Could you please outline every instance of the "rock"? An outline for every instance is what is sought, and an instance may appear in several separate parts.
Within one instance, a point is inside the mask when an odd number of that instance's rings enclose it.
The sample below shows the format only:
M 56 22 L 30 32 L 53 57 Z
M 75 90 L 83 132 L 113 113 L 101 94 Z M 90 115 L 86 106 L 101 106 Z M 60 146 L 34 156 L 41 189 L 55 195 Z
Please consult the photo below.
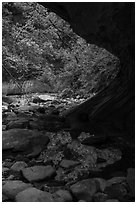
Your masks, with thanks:
M 70 189 L 71 190 L 73 195 L 79 200 L 84 200 L 88 202 L 88 201 L 92 201 L 93 196 L 97 191 L 97 185 L 95 181 L 96 180 L 90 179 L 85 179 L 87 180 L 83 180 L 76 183 L 71 186 Z
M 16 171 L 18 172 L 28 166 L 27 165 L 25 162 L 21 161 L 18 161 L 16 162 L 12 165 L 11 170 Z
M 109 199 L 104 202 L 119 202 L 119 200 L 115 199 Z
M 131 168 L 129 168 L 127 172 L 128 172 L 127 177 L 126 179 L 131 191 L 132 195 L 135 196 L 135 169 Z
M 122 171 L 115 171 L 117 172 L 113 172 L 110 174 L 110 178 L 111 176 L 112 178 L 115 177 L 125 177 L 126 175 L 126 173 Z
M 94 178 L 94 179 L 97 183 L 98 185 L 99 191 L 103 191 L 102 192 L 104 191 L 106 187 L 106 183 L 107 183 L 105 179 L 101 178 Z
M 37 110 L 37 112 L 44 114 L 45 114 L 45 108 L 43 107 L 39 107 Z
M 9 199 L 7 196 L 2 194 L 2 202 L 8 201 Z
M 106 185 L 107 187 L 111 186 L 111 185 L 116 183 L 120 183 L 126 180 L 126 177 L 114 177 L 106 181 Z
M 43 94 L 38 96 L 40 97 L 39 98 L 46 101 L 48 100 L 52 101 L 56 99 L 56 96 L 55 95 Z
M 35 103 L 39 103 L 44 102 L 46 101 L 42 99 L 37 96 L 35 98 L 34 97 L 32 102 Z
M 53 167 L 49 165 L 47 166 L 35 166 L 26 168 L 22 170 L 22 173 L 25 178 L 29 181 L 31 182 L 35 181 L 39 181 L 52 177 L 55 173 L 55 171 Z
M 29 121 L 29 128 L 35 130 L 35 129 L 38 130 L 44 130 L 45 128 L 43 122 L 37 121 Z
M 56 97 L 55 96 L 51 96 L 47 94 L 42 95 L 37 96 L 33 99 L 33 103 L 38 103 L 45 102 L 51 100 L 49 101 L 55 100 Z
M 36 130 L 20 129 L 9 129 L 11 130 L 3 131 L 2 136 L 2 146 L 3 150 L 12 149 L 16 151 L 25 151 L 26 155 L 27 154 L 32 152 L 35 147 L 35 150 L 37 146 L 41 146 L 41 151 L 48 142 L 49 142 L 49 138 L 41 132 Z
M 71 195 L 69 191 L 65 190 L 61 190 L 61 189 L 57 191 L 54 193 L 54 200 L 62 200 L 62 202 L 72 202 L 72 200 L 73 200 Z
M 128 193 L 127 190 L 126 186 L 122 184 L 117 183 L 115 184 L 110 185 L 112 186 L 106 187 L 104 192 L 107 194 L 108 194 L 109 197 L 115 199 L 117 199 L 122 202 L 126 201 L 126 197 Z
M 6 103 L 10 104 L 16 101 L 17 100 L 7 96 L 2 96 L 2 102 L 6 102 Z
M 98 192 L 94 195 L 93 200 L 95 202 L 104 202 L 108 199 L 108 195 L 101 192 Z
M 37 105 L 31 106 L 27 105 L 23 105 L 18 108 L 18 112 L 24 112 L 33 111 L 37 110 L 38 106 Z
M 7 128 L 5 129 L 9 130 L 7 129 L 19 128 L 23 128 L 21 129 L 26 128 L 27 128 L 29 124 L 29 123 L 28 119 L 22 118 L 20 119 L 19 119 L 15 121 L 11 121 L 7 124 Z
M 2 173 L 7 172 L 5 171 L 9 171 L 9 168 L 5 167 L 2 167 Z
M 13 162 L 8 161 L 4 161 L 2 165 L 2 167 L 6 167 L 10 168 L 13 164 Z
M 71 89 L 67 88 L 63 90 L 60 95 L 61 98 L 65 98 L 70 97 L 73 93 L 73 91 Z
M 61 167 L 66 168 L 70 168 L 75 166 L 79 164 L 81 162 L 76 161 L 63 159 L 60 164 Z
M 5 115 L 8 116 L 13 117 L 14 118 L 18 116 L 12 111 L 10 112 L 6 112 Z
M 29 188 L 17 194 L 16 198 L 16 202 L 52 202 L 54 201 L 52 195 L 50 193 L 39 190 L 35 188 Z
M 87 202 L 84 200 L 80 200 L 77 202 Z
M 23 129 L 12 129 L 10 130 L 4 131 L 2 135 L 2 142 L 3 142 L 2 146 L 3 150 L 17 148 L 21 148 L 21 146 L 25 146 L 29 144 L 29 139 L 35 136 L 37 136 L 38 133 L 35 132 L 31 130 Z
M 6 125 L 2 125 L 2 131 L 6 130 Z
M 8 111 L 8 104 L 3 104 L 2 107 L 2 112 L 4 112 Z
M 6 125 L 9 121 L 14 121 L 18 120 L 18 116 L 17 115 L 11 116 L 12 115 L 7 115 L 5 121 L 6 121 Z
M 23 182 L 19 180 L 14 180 L 10 181 L 5 181 L 3 187 L 2 185 L 2 190 L 3 194 L 7 196 L 7 197 L 12 199 L 20 192 L 32 186 L 30 185 L 32 184 L 28 184 Z
M 14 175 L 10 175 L 10 176 L 5 179 L 7 180 L 13 180 L 14 179 Z

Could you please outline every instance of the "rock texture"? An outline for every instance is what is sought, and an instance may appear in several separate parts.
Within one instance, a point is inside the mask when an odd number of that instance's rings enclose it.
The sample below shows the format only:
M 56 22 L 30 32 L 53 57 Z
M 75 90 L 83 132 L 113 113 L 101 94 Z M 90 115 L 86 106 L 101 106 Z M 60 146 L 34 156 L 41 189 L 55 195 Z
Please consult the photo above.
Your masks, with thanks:
M 95 96 L 84 103 L 78 106 L 72 110 L 67 112 L 65 115 L 67 119 L 70 124 L 71 130 L 75 130 L 80 129 L 81 132 L 83 130 L 94 131 L 95 134 L 99 131 L 104 132 L 108 135 L 116 136 L 120 133 L 115 130 L 119 129 L 123 135 L 133 139 L 134 137 L 134 95 L 135 83 L 134 74 L 135 68 L 134 64 L 135 60 L 135 30 L 134 32 L 135 24 L 135 3 L 123 2 L 119 3 L 115 2 L 100 3 L 90 2 L 92 3 L 76 2 L 69 2 L 65 3 L 61 2 L 55 3 L 48 3 L 42 2 L 41 4 L 56 13 L 64 19 L 69 22 L 75 32 L 89 42 L 105 48 L 112 53 L 119 57 L 121 63 L 121 67 L 118 75 L 110 85 L 104 90 Z M 87 113 L 86 121 L 80 116 Z

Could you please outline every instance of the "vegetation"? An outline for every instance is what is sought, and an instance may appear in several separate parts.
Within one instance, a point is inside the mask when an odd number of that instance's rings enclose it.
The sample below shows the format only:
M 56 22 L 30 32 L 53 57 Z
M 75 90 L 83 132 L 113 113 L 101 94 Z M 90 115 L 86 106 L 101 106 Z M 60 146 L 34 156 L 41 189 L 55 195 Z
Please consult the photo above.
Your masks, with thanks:
M 104 49 L 100 48 L 95 45 L 87 44 L 84 39 L 75 34 L 70 27 L 70 25 L 55 14 L 49 11 L 37 3 L 27 2 L 14 3 L 3 2 L 2 6 L 3 10 L 3 47 L 2 51 L 3 57 L 2 67 L 3 93 L 8 94 L 14 94 L 36 92 L 56 92 L 61 93 L 64 89 L 68 93 L 70 92 L 73 96 L 91 94 L 99 91 L 109 84 L 116 75 L 119 69 L 119 60 Z

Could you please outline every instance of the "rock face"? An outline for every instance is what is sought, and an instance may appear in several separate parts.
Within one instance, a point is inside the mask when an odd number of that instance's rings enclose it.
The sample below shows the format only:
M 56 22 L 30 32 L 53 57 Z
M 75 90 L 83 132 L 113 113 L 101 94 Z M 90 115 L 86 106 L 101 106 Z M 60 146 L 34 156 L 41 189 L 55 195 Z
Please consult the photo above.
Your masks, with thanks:
M 135 107 L 134 98 L 135 81 L 134 76 L 135 48 L 134 50 L 135 42 L 135 4 L 131 2 L 131 3 L 124 2 L 120 3 L 115 2 L 101 3 L 97 3 L 93 2 L 89 3 L 69 2 L 65 3 L 61 2 L 55 3 L 48 3 L 42 2 L 41 4 L 57 14 L 64 19 L 69 22 L 74 31 L 79 35 L 84 38 L 87 42 L 92 43 L 105 48 L 112 53 L 119 57 L 121 64 L 121 66 L 119 74 L 107 88 L 92 98 L 88 100 L 71 111 L 65 115 L 70 124 L 71 129 L 78 130 L 76 129 L 85 130 L 94 130 L 95 134 L 98 130 L 106 132 L 106 134 L 110 135 L 115 132 L 115 135 L 118 135 L 115 129 L 119 128 L 123 134 L 134 138 L 134 111 Z M 86 113 L 88 116 L 86 121 L 80 116 Z

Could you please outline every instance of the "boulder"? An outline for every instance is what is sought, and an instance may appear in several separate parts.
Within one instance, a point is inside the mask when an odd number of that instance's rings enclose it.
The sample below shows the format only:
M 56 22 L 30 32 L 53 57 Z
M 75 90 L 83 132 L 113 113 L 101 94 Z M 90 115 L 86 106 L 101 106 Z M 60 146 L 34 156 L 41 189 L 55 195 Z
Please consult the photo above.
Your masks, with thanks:
M 43 180 L 48 179 L 54 175 L 55 175 L 55 170 L 52 166 L 48 165 L 49 166 L 35 166 L 26 168 L 22 170 L 22 173 L 25 179 L 26 179 L 30 182 L 36 181 L 40 181 Z
M 81 162 L 76 161 L 63 159 L 60 164 L 60 166 L 67 169 L 68 168 L 74 167 L 80 163 Z
M 9 129 L 11 130 L 3 131 L 2 136 L 2 148 L 3 150 L 12 149 L 15 151 L 25 151 L 26 154 L 30 153 L 38 149 L 37 148 L 37 146 L 39 151 L 35 152 L 34 156 L 38 155 L 47 144 L 50 141 L 47 135 L 49 134 L 45 135 L 41 132 L 35 130 L 21 129 Z
M 9 181 L 5 181 L 2 187 L 2 191 L 4 195 L 5 195 L 9 198 L 14 199 L 17 194 L 22 191 L 32 186 L 30 185 L 32 184 L 28 184 L 23 182 L 19 180 L 13 180 Z
M 72 202 L 73 199 L 69 191 L 65 190 L 61 190 L 61 189 L 57 191 L 53 194 L 54 198 L 55 201 L 66 202 Z
M 16 195 L 16 202 L 54 202 L 52 195 L 50 193 L 39 190 L 36 188 L 29 188 L 21 192 Z
M 19 172 L 21 172 L 19 171 L 27 167 L 27 164 L 23 161 L 19 161 L 15 162 L 11 167 L 11 170 Z
M 70 189 L 73 195 L 79 200 L 83 200 L 88 201 L 86 202 L 92 201 L 94 195 L 97 191 L 97 182 L 96 184 L 95 180 L 91 179 L 85 179 L 87 180 L 83 180 L 76 183 L 71 186 Z

